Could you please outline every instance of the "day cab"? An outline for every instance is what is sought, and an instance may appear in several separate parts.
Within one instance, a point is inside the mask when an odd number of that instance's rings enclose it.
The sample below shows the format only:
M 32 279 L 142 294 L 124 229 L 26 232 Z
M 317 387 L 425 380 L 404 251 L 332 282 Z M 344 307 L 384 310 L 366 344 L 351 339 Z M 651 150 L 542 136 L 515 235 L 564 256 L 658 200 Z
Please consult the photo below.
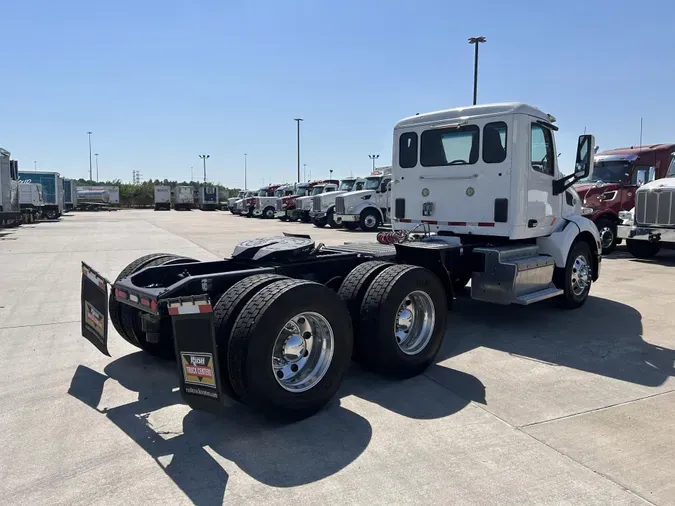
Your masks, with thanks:
M 341 180 L 340 185 L 335 192 L 325 192 L 312 198 L 312 209 L 310 212 L 310 217 L 314 225 L 320 229 L 328 225 L 332 228 L 339 228 L 340 226 L 335 220 L 335 206 L 336 198 L 349 192 L 360 190 L 364 187 L 365 180 L 361 178 L 349 177 Z
M 650 179 L 659 179 L 665 177 L 672 152 L 675 151 L 675 144 L 657 144 L 648 146 L 621 148 L 604 151 L 595 155 L 593 172 L 574 186 L 582 201 L 582 213 L 595 222 L 600 234 L 604 255 L 613 251 L 620 240 L 617 236 L 617 225 L 621 223 L 619 216 L 621 212 L 631 210 L 635 205 L 636 190 L 652 175 Z
M 366 179 L 363 189 L 347 193 L 336 199 L 335 210 L 335 219 L 338 225 L 354 230 L 360 227 L 363 231 L 375 231 L 382 224 L 386 223 L 389 219 L 388 212 L 390 196 L 389 187 L 392 172 L 391 167 L 385 167 L 371 173 Z
M 276 187 L 270 196 L 268 191 L 266 196 L 259 196 L 255 198 L 254 210 L 253 211 L 253 216 L 267 219 L 271 219 L 275 217 L 277 199 L 290 196 L 295 193 L 295 185 L 289 184 L 280 186 Z M 270 189 L 273 188 L 271 185 Z
M 302 222 L 307 223 L 311 222 L 310 212 L 312 211 L 313 197 L 325 193 L 337 191 L 340 181 L 331 179 L 329 180 L 315 181 L 309 194 L 305 196 L 297 198 L 295 202 L 296 207 L 293 213 L 289 216 L 291 220 L 295 220 L 300 219 Z

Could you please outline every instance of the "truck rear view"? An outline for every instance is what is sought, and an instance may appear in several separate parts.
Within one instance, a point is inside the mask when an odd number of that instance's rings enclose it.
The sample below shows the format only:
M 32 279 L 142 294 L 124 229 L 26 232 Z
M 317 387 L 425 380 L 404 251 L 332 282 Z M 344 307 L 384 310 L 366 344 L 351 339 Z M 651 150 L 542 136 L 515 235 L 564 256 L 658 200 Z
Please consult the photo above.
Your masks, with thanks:
M 218 188 L 213 186 L 201 186 L 199 190 L 199 206 L 201 210 L 215 210 L 218 208 L 219 202 L 218 203 L 219 197 Z
M 171 190 L 169 186 L 158 185 L 154 187 L 154 207 L 155 211 L 162 210 L 170 210 L 171 204 Z
M 192 210 L 194 203 L 194 192 L 192 186 L 177 186 L 175 189 L 175 197 L 174 206 L 175 210 Z

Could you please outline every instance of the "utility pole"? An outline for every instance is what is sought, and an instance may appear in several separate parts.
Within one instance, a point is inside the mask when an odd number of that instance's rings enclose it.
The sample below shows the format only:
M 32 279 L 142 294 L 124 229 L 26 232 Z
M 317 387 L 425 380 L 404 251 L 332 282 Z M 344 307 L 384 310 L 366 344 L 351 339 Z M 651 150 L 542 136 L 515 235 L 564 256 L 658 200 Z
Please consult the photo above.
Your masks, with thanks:
M 34 161 L 34 171 L 37 171 L 37 161 Z
M 307 178 L 307 169 L 306 165 L 308 164 L 303 164 L 303 180 L 306 180 Z
M 639 142 L 640 148 L 642 148 L 643 130 L 643 119 L 641 116 L 640 121 L 640 138 Z
M 247 153 L 244 153 L 245 160 L 245 165 L 244 170 L 245 174 L 245 179 L 244 190 L 248 189 L 247 184 Z
M 203 161 L 204 181 L 205 184 L 207 180 L 206 164 L 206 160 L 211 156 L 207 154 L 200 154 L 199 156 Z
M 89 140 L 89 180 L 91 181 L 93 180 L 92 167 L 92 157 L 91 138 L 92 132 L 90 131 L 88 132 L 87 132 Z
M 190 169 L 191 171 L 191 177 L 190 181 L 192 182 L 194 179 L 194 169 L 192 165 Z
M 375 155 L 374 154 L 372 155 L 368 155 L 372 162 L 372 170 L 374 173 L 375 169 L 375 160 L 379 158 L 380 155 L 379 154 Z
M 474 67 L 473 101 L 473 105 L 477 105 L 477 89 L 478 67 L 479 43 L 486 43 L 486 38 L 481 36 L 482 37 L 472 37 L 468 39 L 469 44 L 474 44 L 475 48 Z
M 294 121 L 296 121 L 297 125 L 297 181 L 299 182 L 301 181 L 300 176 L 300 122 L 305 120 L 301 118 L 295 118 Z
M 99 182 L 99 171 L 98 158 L 99 154 L 97 153 L 95 153 L 96 169 L 96 181 Z

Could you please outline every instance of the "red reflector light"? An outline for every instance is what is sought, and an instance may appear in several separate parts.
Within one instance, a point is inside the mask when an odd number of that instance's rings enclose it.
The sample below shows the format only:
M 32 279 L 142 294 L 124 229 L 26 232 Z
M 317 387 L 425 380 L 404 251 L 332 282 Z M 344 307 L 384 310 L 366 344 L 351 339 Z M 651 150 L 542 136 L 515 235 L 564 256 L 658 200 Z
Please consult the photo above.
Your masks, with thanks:
M 127 294 L 121 290 L 117 288 L 115 290 L 116 297 L 121 298 L 127 298 Z
M 145 306 L 148 307 L 150 307 L 150 301 L 149 299 L 141 298 L 140 303 Z
M 152 300 L 150 304 L 150 307 L 153 312 L 156 312 L 157 310 L 157 302 L 154 300 Z
M 429 224 L 437 225 L 439 223 L 435 220 L 422 220 L 422 223 Z
M 403 219 L 398 220 L 403 223 L 410 223 L 411 221 L 411 219 L 407 219 L 403 218 Z
M 448 226 L 466 226 L 466 222 L 448 222 Z
M 480 227 L 494 227 L 495 225 L 494 223 L 490 222 L 479 222 L 478 225 Z

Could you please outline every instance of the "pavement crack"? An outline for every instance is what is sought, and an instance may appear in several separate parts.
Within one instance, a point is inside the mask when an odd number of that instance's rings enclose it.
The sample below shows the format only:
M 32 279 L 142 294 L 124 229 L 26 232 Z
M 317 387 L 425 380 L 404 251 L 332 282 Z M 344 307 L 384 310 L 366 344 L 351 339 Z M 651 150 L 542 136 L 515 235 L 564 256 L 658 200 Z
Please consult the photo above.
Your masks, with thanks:
M 45 323 L 33 324 L 20 325 L 8 326 L 0 326 L 0 330 L 18 329 L 22 328 L 35 327 L 47 326 L 65 324 L 75 323 L 79 323 L 81 321 L 78 319 L 76 320 L 72 320 L 56 322 Z

